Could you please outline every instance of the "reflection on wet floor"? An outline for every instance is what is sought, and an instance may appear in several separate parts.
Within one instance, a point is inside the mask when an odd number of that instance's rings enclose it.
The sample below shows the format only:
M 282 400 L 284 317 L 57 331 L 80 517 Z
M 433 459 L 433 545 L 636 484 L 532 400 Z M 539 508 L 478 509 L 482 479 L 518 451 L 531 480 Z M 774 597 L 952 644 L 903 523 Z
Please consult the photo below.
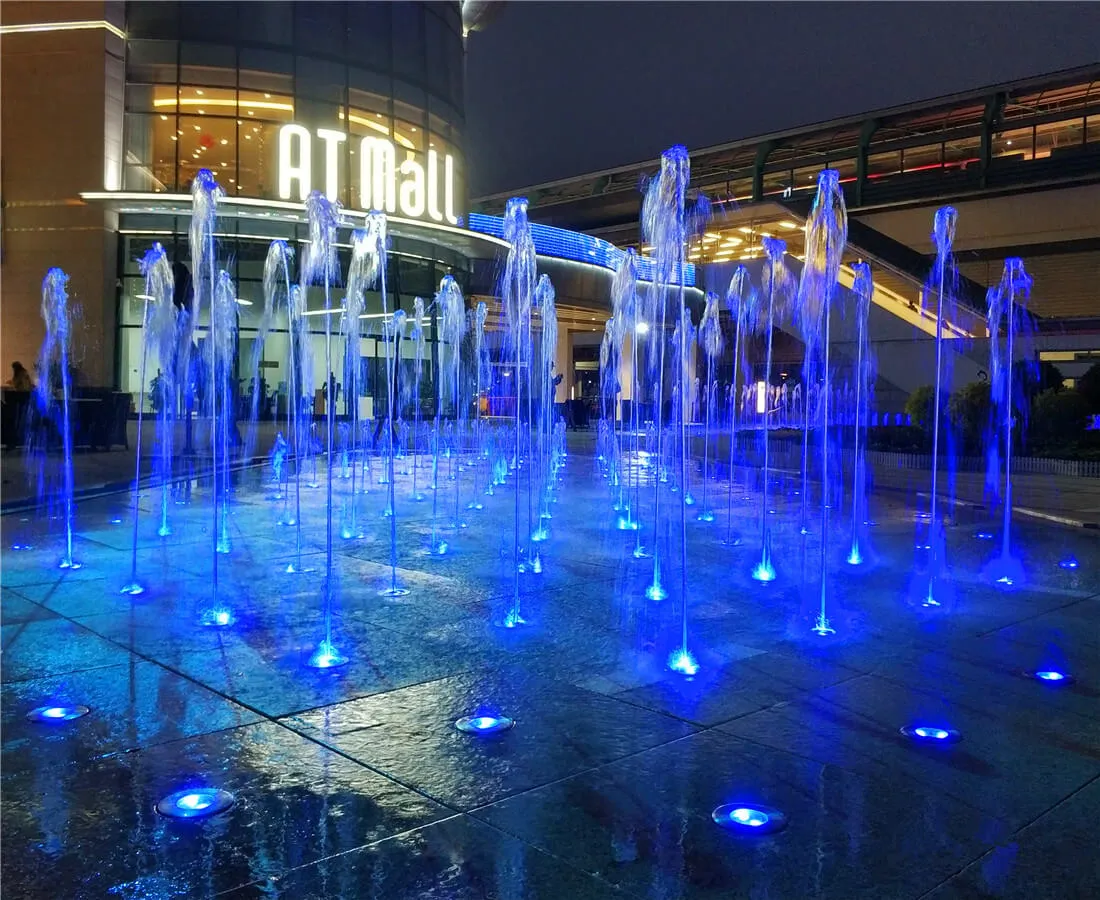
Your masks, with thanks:
M 910 602 L 915 536 L 913 513 L 891 495 L 872 497 L 873 521 L 863 566 L 845 566 L 847 530 L 830 535 L 834 637 L 823 641 L 810 632 L 820 588 L 812 578 L 821 535 L 798 535 L 799 479 L 781 473 L 774 482 L 773 583 L 754 582 L 756 486 L 737 487 L 733 524 L 743 545 L 725 546 L 726 510 L 718 504 L 715 522 L 690 522 L 689 606 L 697 673 L 688 679 L 665 666 L 680 641 L 678 555 L 668 554 L 668 600 L 646 600 L 653 562 L 634 558 L 635 532 L 620 529 L 594 458 L 574 453 L 566 469 L 538 573 L 523 573 L 525 628 L 500 628 L 512 601 L 511 495 L 486 496 L 443 558 L 423 552 L 432 529 L 401 475 L 398 574 L 407 596 L 378 596 L 389 579 L 389 527 L 382 490 L 364 495 L 365 535 L 338 543 L 333 639 L 350 661 L 327 671 L 306 666 L 320 639 L 322 489 L 305 492 L 303 571 L 286 573 L 295 539 L 266 487 L 245 476 L 234 497 L 230 553 L 220 564 L 235 623 L 203 628 L 198 621 L 210 574 L 204 485 L 175 510 L 171 538 L 157 536 L 155 517 L 139 536 L 138 567 L 149 590 L 137 598 L 120 594 L 130 566 L 128 527 L 117 524 L 120 497 L 82 501 L 77 510 L 75 541 L 83 569 L 59 571 L 56 521 L 3 519 L 6 549 L 15 530 L 35 549 L 3 552 L 2 866 L 5 896 L 53 898 L 271 897 L 730 898 L 1090 897 L 1100 895 L 1094 824 L 1100 809 L 1100 556 L 1093 535 L 1022 520 L 1016 531 L 1026 579 L 1008 592 L 982 579 L 997 523 L 961 509 L 948 530 L 951 600 L 933 611 Z M 233 794 L 233 804 L 209 816 L 168 819 L 155 808 L 171 795 L 198 814 L 206 810 L 208 787 Z M 462 717 L 513 719 L 513 727 L 479 735 L 455 728 Z M 745 828 L 719 827 L 711 813 L 724 805 L 746 817 Z M 760 809 L 782 813 L 783 829 L 751 825 Z M 924 728 L 930 740 L 911 742 L 898 730 Z M 91 711 L 76 719 L 60 713 L 81 704 Z

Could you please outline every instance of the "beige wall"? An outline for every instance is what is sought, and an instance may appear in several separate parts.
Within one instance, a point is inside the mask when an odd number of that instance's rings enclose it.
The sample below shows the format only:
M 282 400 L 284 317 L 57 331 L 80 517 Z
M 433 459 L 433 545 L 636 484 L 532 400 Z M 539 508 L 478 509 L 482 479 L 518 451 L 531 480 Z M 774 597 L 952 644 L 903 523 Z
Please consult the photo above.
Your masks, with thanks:
M 83 322 L 74 329 L 74 359 L 78 360 L 85 384 L 112 384 L 114 367 L 116 251 L 113 220 L 100 209 L 82 204 L 80 191 L 103 190 L 117 161 L 121 98 L 117 89 L 124 53 L 122 40 L 103 30 L 38 32 L 0 36 L 0 190 L 3 198 L 2 253 L 0 260 L 0 363 L 3 381 L 9 377 L 12 360 L 20 360 L 31 369 L 44 334 L 39 310 L 42 278 L 49 267 L 59 266 L 70 275 L 69 292 L 73 304 L 82 307 Z M 0 22 L 6 25 L 34 22 L 110 20 L 121 27 L 119 3 L 32 3 L 7 0 L 0 7 Z M 104 154 L 110 143 L 112 160 Z

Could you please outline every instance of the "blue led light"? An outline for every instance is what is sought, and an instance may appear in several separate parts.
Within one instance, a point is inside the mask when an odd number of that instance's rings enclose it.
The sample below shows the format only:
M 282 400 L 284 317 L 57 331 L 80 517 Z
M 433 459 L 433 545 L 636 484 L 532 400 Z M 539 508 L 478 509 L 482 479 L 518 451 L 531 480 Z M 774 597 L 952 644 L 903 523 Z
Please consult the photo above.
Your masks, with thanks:
M 537 254 L 554 258 L 596 265 L 617 272 L 626 252 L 603 239 L 555 227 L 531 223 L 531 234 Z M 471 212 L 467 217 L 467 226 L 470 230 L 500 238 L 504 238 L 504 220 L 500 217 Z M 639 278 L 643 281 L 653 281 L 656 270 L 656 260 L 639 255 L 636 259 Z M 695 266 L 688 262 L 684 267 L 684 283 L 688 286 L 696 286 Z M 673 275 L 670 283 L 678 284 L 680 280 Z
M 713 822 L 726 829 L 745 834 L 762 834 L 773 833 L 784 828 L 788 822 L 785 814 L 778 810 L 770 807 L 735 803 L 719 806 L 712 813 Z
M 307 662 L 307 666 L 318 669 L 328 669 L 342 666 L 348 662 L 348 658 L 340 653 L 330 641 L 322 640 Z
M 90 713 L 89 707 L 82 705 L 73 706 L 45 706 L 36 708 L 27 714 L 27 719 L 36 722 L 45 722 L 49 723 L 74 720 Z
M 994 536 L 992 533 L 985 531 L 979 531 L 975 533 L 975 537 L 980 540 L 992 540 Z
M 1022 673 L 1027 677 L 1054 686 L 1065 686 L 1073 683 L 1074 679 L 1070 674 L 1057 669 L 1051 669 L 1042 669 Z
M 485 715 L 460 717 L 455 723 L 455 727 L 461 732 L 486 736 L 509 730 L 514 727 L 516 721 L 505 716 Z
M 698 673 L 700 667 L 697 661 L 688 650 L 682 648 L 673 652 L 670 656 L 668 662 L 669 669 L 680 674 L 690 677 Z
M 751 576 L 753 579 L 761 583 L 769 583 L 775 580 L 776 574 L 774 569 L 769 562 L 762 561 L 754 567 Z
M 156 806 L 157 812 L 169 818 L 184 819 L 193 819 L 209 817 L 228 810 L 235 802 L 234 796 L 229 792 L 215 788 L 200 787 L 176 792 L 160 800 Z
M 907 725 L 900 728 L 900 733 L 905 737 L 915 742 L 933 744 L 945 744 L 954 743 L 962 739 L 958 730 L 930 725 Z
M 1075 557 L 1069 556 L 1059 562 L 1059 566 L 1064 569 L 1071 570 L 1078 568 L 1078 562 Z

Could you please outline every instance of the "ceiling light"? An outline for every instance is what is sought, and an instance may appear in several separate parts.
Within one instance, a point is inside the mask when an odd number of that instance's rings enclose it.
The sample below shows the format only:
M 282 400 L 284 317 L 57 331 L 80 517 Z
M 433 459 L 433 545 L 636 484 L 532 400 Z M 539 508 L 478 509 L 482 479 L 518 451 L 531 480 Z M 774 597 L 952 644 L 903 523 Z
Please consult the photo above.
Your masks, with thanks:
M 167 121 L 168 117 L 167 116 L 162 114 L 160 117 L 162 121 Z
M 269 99 L 271 98 L 271 94 L 269 93 L 265 93 L 264 95 L 265 99 Z
M 785 220 L 779 222 L 780 227 L 790 230 L 796 230 L 799 226 L 794 222 Z
M 179 140 L 178 139 L 177 135 L 171 135 L 170 138 L 171 140 L 175 141 Z
M 221 139 L 220 143 L 223 145 L 227 145 L 228 141 L 227 139 Z
M 748 226 L 742 226 L 737 229 L 742 233 L 747 234 L 752 234 L 752 228 Z
M 201 97 L 204 93 L 202 89 L 196 89 L 195 93 Z

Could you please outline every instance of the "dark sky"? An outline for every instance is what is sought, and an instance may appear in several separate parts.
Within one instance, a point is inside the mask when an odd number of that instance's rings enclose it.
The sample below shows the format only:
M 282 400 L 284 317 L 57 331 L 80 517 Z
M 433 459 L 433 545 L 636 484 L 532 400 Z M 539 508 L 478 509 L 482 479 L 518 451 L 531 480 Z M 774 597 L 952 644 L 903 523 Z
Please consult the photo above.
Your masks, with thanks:
M 1100 3 L 861 3 L 857 2 L 693 3 L 541 2 L 510 0 L 484 31 L 469 35 L 467 65 L 467 156 L 472 197 L 654 158 L 669 145 L 682 142 L 691 149 L 1100 61 Z

